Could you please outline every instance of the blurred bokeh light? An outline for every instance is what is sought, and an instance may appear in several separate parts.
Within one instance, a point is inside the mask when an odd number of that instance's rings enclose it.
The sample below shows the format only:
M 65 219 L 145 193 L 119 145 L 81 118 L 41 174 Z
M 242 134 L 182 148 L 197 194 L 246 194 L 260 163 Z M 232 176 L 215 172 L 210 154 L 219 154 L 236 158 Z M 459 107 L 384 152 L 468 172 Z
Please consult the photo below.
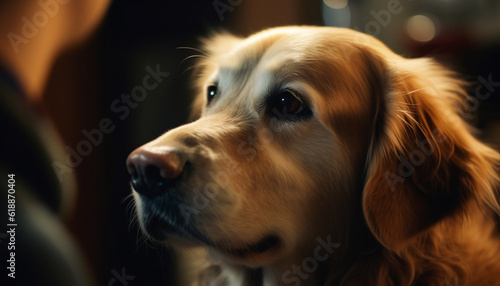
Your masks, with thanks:
M 436 35 L 436 25 L 432 19 L 424 15 L 415 15 L 408 19 L 406 27 L 409 37 L 417 41 L 422 42 L 427 42 L 432 40 Z
M 347 0 L 323 0 L 322 13 L 324 23 L 328 26 L 345 27 L 349 27 L 351 23 L 351 14 L 349 5 Z

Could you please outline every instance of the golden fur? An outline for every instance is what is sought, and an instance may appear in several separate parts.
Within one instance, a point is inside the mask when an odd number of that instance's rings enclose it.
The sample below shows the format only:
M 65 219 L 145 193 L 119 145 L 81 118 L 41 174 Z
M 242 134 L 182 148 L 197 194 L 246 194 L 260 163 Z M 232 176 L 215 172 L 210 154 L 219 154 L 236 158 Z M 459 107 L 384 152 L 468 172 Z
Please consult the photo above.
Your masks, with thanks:
M 497 198 L 499 154 L 472 136 L 473 130 L 461 117 L 467 111 L 465 85 L 455 74 L 430 59 L 407 59 L 395 54 L 373 37 L 347 29 L 319 27 L 283 27 L 264 31 L 247 38 L 239 38 L 226 34 L 218 34 L 205 41 L 206 56 L 200 61 L 198 80 L 199 93 L 194 106 L 196 121 L 172 130 L 139 149 L 152 151 L 167 145 L 179 148 L 187 159 L 190 174 L 177 191 L 182 193 L 182 204 L 194 208 L 187 222 L 176 220 L 174 224 L 197 231 L 204 241 L 188 236 L 166 235 L 165 242 L 204 247 L 209 253 L 210 266 L 200 273 L 200 285 L 500 285 L 500 239 L 498 228 L 500 209 Z M 295 90 L 312 112 L 312 116 L 305 119 L 286 121 L 268 114 L 261 108 L 276 88 Z M 151 208 L 139 194 L 135 193 L 141 223 L 147 233 Z M 315 256 L 319 240 L 335 242 L 338 247 L 324 261 Z M 278 239 L 273 247 L 262 252 L 252 250 L 250 246 L 270 235 Z M 206 88 L 217 82 L 217 95 L 207 106 Z M 298 274 L 295 265 L 315 270 Z M 195 203 L 201 196 L 208 199 L 205 204 Z M 163 210 L 155 206 L 156 214 Z

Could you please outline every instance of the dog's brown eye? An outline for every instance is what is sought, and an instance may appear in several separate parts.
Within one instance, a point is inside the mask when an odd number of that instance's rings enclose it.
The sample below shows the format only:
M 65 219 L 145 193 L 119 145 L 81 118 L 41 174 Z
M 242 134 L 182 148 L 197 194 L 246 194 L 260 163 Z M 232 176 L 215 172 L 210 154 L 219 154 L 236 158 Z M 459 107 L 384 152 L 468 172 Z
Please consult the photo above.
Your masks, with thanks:
M 276 95 L 271 97 L 268 102 L 267 106 L 268 112 L 270 116 L 281 120 L 290 121 L 296 121 L 308 118 L 312 115 L 311 111 L 299 96 L 294 92 L 289 90 L 285 90 L 280 92 Z
M 217 94 L 218 90 L 218 86 L 215 84 L 211 84 L 213 85 L 209 85 L 207 89 L 207 104 L 209 104 Z

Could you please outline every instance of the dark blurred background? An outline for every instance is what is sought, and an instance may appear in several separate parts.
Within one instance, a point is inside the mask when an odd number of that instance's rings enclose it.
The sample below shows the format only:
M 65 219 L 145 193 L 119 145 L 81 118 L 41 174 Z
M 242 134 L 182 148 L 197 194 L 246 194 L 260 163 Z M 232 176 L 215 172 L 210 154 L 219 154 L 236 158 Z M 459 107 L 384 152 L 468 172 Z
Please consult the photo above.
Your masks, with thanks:
M 176 255 L 169 250 L 144 241 L 141 237 L 137 224 L 131 224 L 132 216 L 129 181 L 124 162 L 131 151 L 168 130 L 186 122 L 193 93 L 189 69 L 196 62 L 191 59 L 182 60 L 198 52 L 178 47 L 198 47 L 200 38 L 215 29 L 223 28 L 239 35 L 247 35 L 264 28 L 282 25 L 324 25 L 350 27 L 376 36 L 397 52 L 409 57 L 431 56 L 463 74 L 472 83 L 471 102 L 479 104 L 479 108 L 471 107 L 472 122 L 484 131 L 482 136 L 491 143 L 500 143 L 500 1 L 436 0 L 413 1 L 409 0 L 327 0 L 321 1 L 287 0 L 268 1 L 260 0 L 158 1 L 148 0 L 121 0 L 113 2 L 101 26 L 88 41 L 67 52 L 57 61 L 44 96 L 44 105 L 67 145 L 75 149 L 78 143 L 86 139 L 82 132 L 98 128 L 102 119 L 109 118 L 115 127 L 74 169 L 78 180 L 78 195 L 76 208 L 67 225 L 82 249 L 101 285 L 176 285 Z M 141 86 L 149 65 L 153 70 L 159 65 L 160 71 L 170 73 L 157 87 L 147 92 L 139 102 L 121 97 L 132 92 L 136 86 Z M 111 284 L 117 273 L 124 273 L 130 277 L 125 284 L 118 282 Z

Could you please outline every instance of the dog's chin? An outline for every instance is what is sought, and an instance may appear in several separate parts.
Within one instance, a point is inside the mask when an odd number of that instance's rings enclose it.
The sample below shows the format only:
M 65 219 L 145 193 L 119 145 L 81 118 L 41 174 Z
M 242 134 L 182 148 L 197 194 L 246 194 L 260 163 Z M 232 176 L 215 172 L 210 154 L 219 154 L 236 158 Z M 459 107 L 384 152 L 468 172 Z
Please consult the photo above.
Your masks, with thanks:
M 223 259 L 231 263 L 242 264 L 253 267 L 261 266 L 273 260 L 274 257 L 279 253 L 281 244 L 279 238 L 275 236 L 269 236 L 262 239 L 256 243 L 237 248 L 229 248 L 219 247 L 216 245 L 209 245 L 196 239 L 188 237 L 183 237 L 176 235 L 167 235 L 161 242 L 173 248 L 196 248 L 203 247 L 207 248 L 210 254 Z
M 228 258 L 232 262 L 244 264 L 250 266 L 259 266 L 273 259 L 279 252 L 282 247 L 282 241 L 278 236 L 274 235 L 266 235 L 256 242 L 248 243 L 242 246 L 236 247 L 227 247 L 213 246 L 213 249 L 223 256 Z
M 206 247 L 229 260 L 234 263 L 238 263 L 245 264 L 249 266 L 259 266 L 273 259 L 282 247 L 282 240 L 276 235 L 265 235 L 259 240 L 253 242 L 243 243 L 234 243 L 235 247 L 229 239 L 218 243 L 214 243 L 204 235 L 195 230 L 182 228 L 163 223 L 160 225 L 156 223 L 148 223 L 142 227 L 145 234 L 153 240 L 170 246 L 176 248 Z
M 199 247 L 210 243 L 208 239 L 195 229 L 188 226 L 179 226 L 175 224 L 155 218 L 153 218 L 146 221 L 141 221 L 141 227 L 143 232 L 152 240 L 161 243 L 169 244 L 173 246 L 190 247 Z

